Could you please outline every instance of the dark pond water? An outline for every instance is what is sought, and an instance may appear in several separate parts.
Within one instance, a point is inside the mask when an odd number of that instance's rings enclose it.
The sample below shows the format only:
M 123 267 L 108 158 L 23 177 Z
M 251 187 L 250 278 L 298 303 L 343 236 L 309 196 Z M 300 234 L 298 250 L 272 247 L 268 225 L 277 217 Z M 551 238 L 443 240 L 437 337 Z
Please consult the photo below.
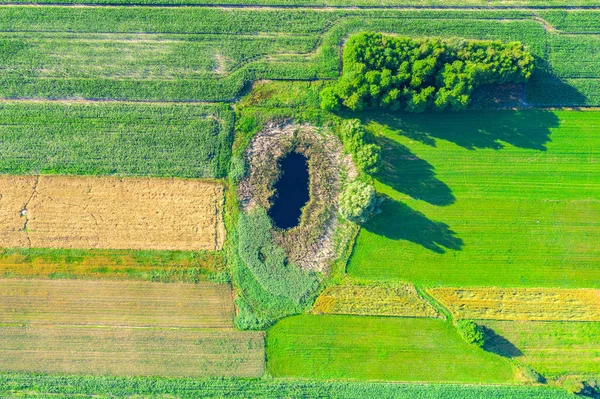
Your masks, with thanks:
M 309 199 L 309 179 L 307 158 L 301 154 L 295 152 L 291 152 L 282 158 L 279 163 L 281 174 L 279 179 L 274 186 L 275 192 L 269 214 L 276 226 L 282 229 L 288 229 L 298 225 L 301 214 L 301 208 L 306 204 Z

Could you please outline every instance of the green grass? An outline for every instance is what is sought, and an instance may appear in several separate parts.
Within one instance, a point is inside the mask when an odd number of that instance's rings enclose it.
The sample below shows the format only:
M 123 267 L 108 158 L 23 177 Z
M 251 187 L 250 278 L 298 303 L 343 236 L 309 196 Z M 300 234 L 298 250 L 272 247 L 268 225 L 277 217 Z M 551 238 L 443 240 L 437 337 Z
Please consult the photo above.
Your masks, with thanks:
M 481 321 L 485 326 L 493 330 L 495 337 L 490 345 L 490 349 L 530 366 L 547 377 L 553 377 L 566 374 L 589 373 L 600 375 L 600 323 L 588 322 L 520 322 L 498 321 Z
M 0 102 L 0 173 L 21 174 L 126 175 L 151 176 L 206 177 L 212 178 L 226 176 L 229 165 L 233 126 L 233 112 L 226 105 L 198 105 L 115 103 L 88 103 L 14 102 Z
M 363 114 L 371 130 L 381 134 L 384 166 L 376 181 L 377 190 L 391 198 L 382 205 L 382 213 L 367 223 L 361 231 L 348 267 L 350 275 L 365 278 L 402 280 L 424 285 L 481 286 L 600 287 L 600 164 L 598 160 L 600 156 L 600 112 L 591 112 L 530 110 L 526 111 L 474 111 L 452 114 L 400 115 L 393 117 L 377 114 Z
M 505 383 L 513 380 L 513 370 L 507 361 L 466 343 L 457 333 L 453 326 L 440 320 L 429 319 L 389 318 L 361 316 L 327 316 L 301 315 L 281 320 L 267 331 L 267 364 L 269 373 L 277 377 L 294 377 L 326 379 L 375 380 L 487 383 Z
M 384 399 L 516 399 L 573 399 L 572 395 L 561 389 L 545 387 L 503 386 L 484 386 L 441 384 L 413 384 L 350 382 L 327 382 L 303 380 L 273 379 L 205 379 L 142 377 L 125 378 L 111 377 L 71 376 L 56 376 L 13 373 L 15 374 L 0 374 L 0 396 L 7 395 L 28 398 L 50 397 L 60 399 L 77 397 L 112 398 L 158 398 L 171 397 L 196 399 L 201 398 L 216 398 L 235 397 L 273 399 L 287 398 L 342 399 L 371 398 Z
M 0 34 L 0 98 L 71 98 L 192 101 L 229 101 L 237 98 L 252 81 L 259 79 L 333 79 L 339 75 L 341 43 L 351 34 L 363 30 L 379 31 L 418 37 L 426 36 L 461 37 L 472 39 L 496 39 L 522 41 L 539 58 L 540 72 L 533 78 L 526 91 L 528 103 L 547 105 L 600 105 L 600 71 L 596 66 L 596 56 L 589 49 L 596 39 L 593 35 L 583 34 L 567 37 L 553 31 L 546 31 L 534 10 L 496 10 L 404 10 L 382 9 L 378 10 L 344 9 L 331 10 L 309 9 L 264 9 L 196 7 L 159 8 L 145 7 L 0 7 L 2 30 Z M 578 27 L 555 11 L 547 11 L 548 18 L 568 30 Z M 572 41 L 565 48 L 563 41 Z
M 393 6 L 400 7 L 404 6 L 413 7 L 453 7 L 500 7 L 505 8 L 523 6 L 546 7 L 568 6 L 591 7 L 597 6 L 596 1 L 586 0 L 351 0 L 233 0 L 91 0 L 36 0 L 31 2 L 27 0 L 10 0 L 5 3 L 33 3 L 37 4 L 52 3 L 75 4 L 79 3 L 92 4 L 111 4 L 134 5 L 144 4 L 177 5 L 244 5 L 293 6 L 321 7 L 325 6 L 348 7 L 362 6 L 367 7 L 388 7 Z

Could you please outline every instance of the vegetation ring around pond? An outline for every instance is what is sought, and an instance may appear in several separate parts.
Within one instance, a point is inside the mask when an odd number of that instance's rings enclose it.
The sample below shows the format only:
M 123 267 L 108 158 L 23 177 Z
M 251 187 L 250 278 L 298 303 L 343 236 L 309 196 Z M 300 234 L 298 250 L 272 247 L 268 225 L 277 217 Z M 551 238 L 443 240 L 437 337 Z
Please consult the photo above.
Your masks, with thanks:
M 305 159 L 308 170 L 308 200 L 296 205 L 301 207 L 299 221 L 293 227 L 282 229 L 275 222 L 272 231 L 274 241 L 285 250 L 288 261 L 304 269 L 325 271 L 330 261 L 334 259 L 336 251 L 333 238 L 338 222 L 337 204 L 339 193 L 344 181 L 356 175 L 356 169 L 349 156 L 344 154 L 341 141 L 330 129 L 298 124 L 289 120 L 282 122 L 270 122 L 253 138 L 245 153 L 248 174 L 240 184 L 238 194 L 243 210 L 248 212 L 258 207 L 266 209 L 272 217 L 275 212 L 270 212 L 277 201 L 282 199 L 276 189 L 282 175 L 282 161 L 288 159 L 291 154 L 301 155 Z M 292 214 L 298 210 L 291 209 Z

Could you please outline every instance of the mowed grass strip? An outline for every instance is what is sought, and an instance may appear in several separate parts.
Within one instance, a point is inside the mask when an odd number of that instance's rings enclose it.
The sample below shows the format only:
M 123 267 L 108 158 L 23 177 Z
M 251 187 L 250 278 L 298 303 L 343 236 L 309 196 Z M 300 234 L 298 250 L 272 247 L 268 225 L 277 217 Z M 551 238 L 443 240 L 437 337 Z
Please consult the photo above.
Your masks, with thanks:
M 440 320 L 420 318 L 401 318 L 330 315 L 302 315 L 283 319 L 267 331 L 267 370 L 276 377 L 293 377 L 326 379 L 417 381 L 484 383 L 503 383 L 513 381 L 513 369 L 506 360 L 468 344 L 459 336 L 453 326 Z
M 264 369 L 264 332 L 252 332 L 180 329 L 105 328 L 31 325 L 23 326 L 0 326 L 0 371 L 85 374 L 126 376 L 133 375 L 145 375 L 211 377 L 260 377 Z M 172 317 L 177 318 L 177 311 L 172 309 Z
M 372 131 L 380 135 L 379 140 L 383 147 L 383 166 L 376 182 L 377 191 L 390 197 L 381 206 L 382 212 L 366 224 L 359 234 L 348 268 L 351 276 L 372 279 L 394 279 L 432 286 L 466 287 L 470 286 L 592 288 L 600 287 L 600 179 L 600 111 L 567 111 L 525 110 L 521 111 L 471 111 L 453 114 L 390 115 L 367 113 L 362 116 Z
M 592 322 L 538 322 L 516 321 L 483 321 L 482 324 L 489 329 L 488 333 L 491 337 L 487 349 L 519 361 L 530 366 L 547 377 L 557 376 L 566 374 L 589 373 L 600 374 L 600 323 Z
M 86 279 L 101 280 L 135 280 L 161 282 L 173 282 L 196 283 L 202 281 L 228 281 L 223 251 L 200 251 L 196 252 L 184 251 L 128 250 L 61 249 L 45 248 L 0 248 L 0 275 L 4 278 Z
M 206 178 L 225 177 L 229 166 L 233 124 L 233 113 L 228 106 L 220 104 L 207 105 L 185 104 L 149 104 L 112 102 L 1 101 L 0 106 L 0 174 L 47 174 L 144 176 Z
M 0 216 L 0 247 L 53 248 L 149 249 L 168 250 L 219 250 L 223 244 L 225 233 L 222 216 L 224 185 L 218 181 L 181 179 L 94 177 L 72 176 L 20 176 L 0 175 Z
M 312 308 L 312 314 L 337 314 L 360 315 L 387 316 L 426 317 L 435 318 L 439 316 L 435 309 L 419 296 L 414 286 L 407 284 L 395 284 L 370 283 L 360 284 L 346 283 L 342 285 L 329 286 L 320 294 Z
M 54 325 L 147 327 L 233 328 L 233 308 L 230 285 L 206 282 L 195 284 L 157 283 L 126 281 L 113 282 L 103 281 L 34 280 L 0 279 L 0 323 L 35 325 Z
M 600 321 L 600 290 L 583 289 L 523 288 L 517 289 L 485 287 L 487 288 L 435 288 L 427 291 L 450 310 L 455 318 L 472 319 L 519 320 L 546 321 Z

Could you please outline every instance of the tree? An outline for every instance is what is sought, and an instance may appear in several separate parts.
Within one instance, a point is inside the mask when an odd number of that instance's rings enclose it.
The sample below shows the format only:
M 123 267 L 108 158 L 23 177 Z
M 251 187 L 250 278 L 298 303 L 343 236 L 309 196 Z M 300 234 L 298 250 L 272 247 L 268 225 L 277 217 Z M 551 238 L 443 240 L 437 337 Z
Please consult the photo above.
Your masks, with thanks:
M 475 345 L 482 348 L 485 343 L 485 334 L 482 327 L 470 320 L 459 320 L 456 325 L 459 333 L 463 338 L 467 342 Z
M 365 223 L 375 210 L 376 202 L 376 194 L 373 186 L 357 180 L 355 180 L 349 184 L 340 196 L 339 203 L 339 210 L 341 215 L 345 218 L 356 223 L 361 224 Z

